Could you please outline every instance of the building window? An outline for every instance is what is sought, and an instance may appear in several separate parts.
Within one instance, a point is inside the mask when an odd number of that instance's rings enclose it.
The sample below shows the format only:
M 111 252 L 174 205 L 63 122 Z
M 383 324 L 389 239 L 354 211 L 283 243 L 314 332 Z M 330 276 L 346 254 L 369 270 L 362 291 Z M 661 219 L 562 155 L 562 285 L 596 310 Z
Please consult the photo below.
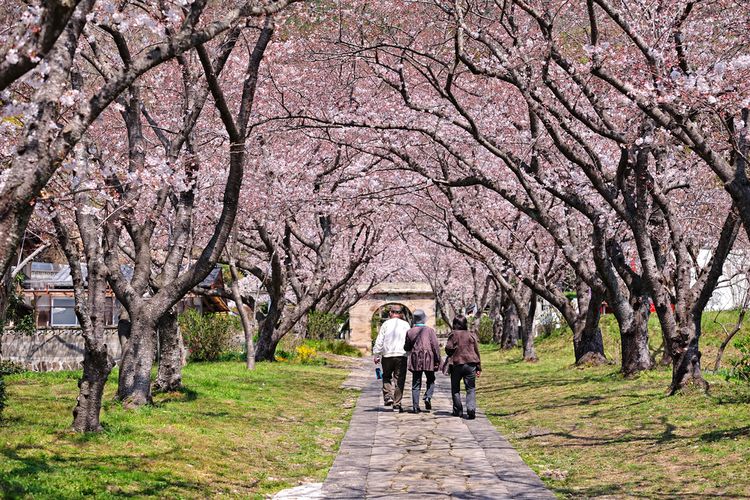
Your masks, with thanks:
M 75 302 L 74 298 L 61 298 L 56 297 L 52 298 L 51 319 L 51 326 L 79 326 L 79 322 L 74 310 Z
M 35 297 L 35 306 L 37 314 L 37 328 L 48 328 L 50 325 L 50 320 L 51 306 L 50 297 L 47 295 L 44 295 Z

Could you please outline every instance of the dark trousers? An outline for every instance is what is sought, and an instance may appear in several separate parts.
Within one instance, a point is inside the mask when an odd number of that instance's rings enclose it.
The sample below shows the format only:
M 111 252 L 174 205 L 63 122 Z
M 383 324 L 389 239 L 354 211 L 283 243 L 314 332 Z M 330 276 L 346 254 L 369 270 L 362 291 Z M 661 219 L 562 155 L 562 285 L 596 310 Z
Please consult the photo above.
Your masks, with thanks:
M 394 406 L 400 406 L 405 385 L 406 376 L 407 358 L 403 356 L 395 357 L 383 357 L 381 360 L 383 371 L 383 395 L 384 401 L 393 401 Z
M 463 412 L 463 408 L 460 391 L 460 384 L 463 379 L 466 391 L 466 405 L 468 411 L 476 411 L 476 391 L 475 387 L 476 379 L 476 364 L 472 363 L 468 364 L 460 364 L 451 366 L 451 389 L 453 405 L 453 411 L 459 414 Z
M 434 391 L 435 375 L 435 371 L 412 371 L 412 407 L 415 409 L 419 408 L 419 398 L 421 390 L 422 374 L 425 373 L 427 386 L 424 398 L 426 400 L 431 400 Z

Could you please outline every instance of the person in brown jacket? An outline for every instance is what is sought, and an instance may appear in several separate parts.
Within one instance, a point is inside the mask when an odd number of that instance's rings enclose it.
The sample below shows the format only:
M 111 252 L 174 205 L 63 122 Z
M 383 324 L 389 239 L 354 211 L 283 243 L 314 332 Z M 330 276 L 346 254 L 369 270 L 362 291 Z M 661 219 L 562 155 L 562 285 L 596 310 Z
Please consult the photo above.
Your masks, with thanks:
M 408 370 L 412 372 L 412 413 L 420 413 L 419 400 L 421 389 L 422 373 L 426 376 L 427 387 L 424 397 L 425 409 L 431 410 L 431 398 L 434 392 L 435 372 L 440 368 L 440 352 L 438 340 L 435 331 L 426 325 L 426 313 L 420 309 L 416 309 L 413 314 L 415 326 L 407 332 L 404 348 L 407 352 L 408 364 Z
M 467 329 L 467 319 L 463 316 L 456 316 L 453 321 L 453 330 L 447 340 L 445 350 L 450 359 L 451 390 L 454 416 L 462 416 L 463 410 L 460 391 L 460 384 L 463 379 L 466 391 L 467 419 L 475 419 L 476 413 L 476 378 L 481 375 L 481 363 L 478 345 L 479 341 L 477 335 Z

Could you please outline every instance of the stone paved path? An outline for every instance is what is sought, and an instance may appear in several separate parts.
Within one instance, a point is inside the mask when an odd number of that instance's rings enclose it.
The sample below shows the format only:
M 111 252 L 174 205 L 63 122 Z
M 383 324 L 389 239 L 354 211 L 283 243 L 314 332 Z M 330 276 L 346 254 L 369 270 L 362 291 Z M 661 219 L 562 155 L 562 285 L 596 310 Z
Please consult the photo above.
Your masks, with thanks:
M 380 384 L 371 373 L 366 379 L 367 364 L 349 379 L 364 384 L 348 431 L 341 445 L 338 455 L 320 492 L 308 494 L 307 498 L 353 499 L 418 498 L 505 499 L 555 499 L 553 495 L 510 445 L 495 429 L 480 410 L 476 420 L 471 421 L 451 416 L 449 378 L 438 374 L 432 412 L 419 414 L 395 413 L 382 406 Z M 407 393 L 404 399 L 404 409 L 410 408 L 411 373 L 407 377 Z

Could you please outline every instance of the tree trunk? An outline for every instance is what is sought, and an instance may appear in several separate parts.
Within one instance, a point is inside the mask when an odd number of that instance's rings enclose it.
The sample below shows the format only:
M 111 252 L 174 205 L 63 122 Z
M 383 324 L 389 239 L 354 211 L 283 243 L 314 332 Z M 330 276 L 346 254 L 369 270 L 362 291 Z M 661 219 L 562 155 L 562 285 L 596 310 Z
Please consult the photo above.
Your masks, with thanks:
M 502 349 L 510 349 L 515 347 L 520 337 L 519 328 L 519 319 L 514 305 L 509 299 L 503 310 L 501 346 Z
M 258 344 L 255 347 L 255 361 L 275 361 L 275 351 L 281 337 L 277 335 L 278 324 L 281 317 L 281 311 L 277 306 L 278 301 L 271 303 L 268 313 L 260 324 Z
M 579 317 L 574 326 L 573 336 L 576 365 L 599 365 L 607 363 L 607 361 L 604 351 L 602 334 L 599 325 L 601 314 L 601 306 L 604 298 L 592 290 L 590 299 L 586 305 L 586 314 L 584 318 Z
M 159 362 L 157 379 L 155 383 L 154 389 L 159 391 L 166 392 L 176 391 L 182 387 L 182 369 L 185 349 L 181 333 L 178 324 L 177 315 L 174 310 L 170 310 L 161 317 L 157 325 L 159 342 Z
M 136 318 L 132 320 L 130 338 L 123 353 L 119 376 L 117 397 L 126 408 L 136 408 L 151 403 L 151 370 L 154 362 L 156 343 L 156 325 L 146 319 Z
M 494 343 L 500 346 L 502 345 L 502 335 L 503 331 L 502 324 L 502 307 L 501 294 L 496 292 L 491 302 L 491 306 L 489 312 L 489 316 L 492 320 L 493 340 Z
M 79 393 L 76 406 L 73 411 L 73 430 L 80 432 L 98 432 L 102 430 L 100 423 L 100 414 L 105 384 L 112 369 L 115 364 L 113 358 L 109 355 L 106 343 L 104 341 L 102 332 L 93 335 L 100 341 L 93 343 L 88 342 L 85 351 L 82 376 L 78 383 Z
M 498 345 L 502 347 L 503 335 L 503 319 L 499 312 L 499 311 L 491 314 L 493 334 L 493 342 Z
M 239 277 L 233 257 L 230 261 L 230 271 L 232 279 L 231 288 L 233 299 L 237 307 L 244 333 L 246 350 L 246 368 L 252 371 L 255 367 L 255 348 L 253 340 L 254 331 L 252 317 L 250 309 L 245 305 L 241 295 L 238 282 Z
M 531 293 L 528 309 L 521 319 L 521 335 L 523 350 L 523 359 L 527 362 L 538 362 L 538 357 L 535 351 L 533 326 L 537 299 L 536 294 Z
M 648 331 L 649 303 L 647 296 L 633 298 L 627 310 L 614 310 L 620 328 L 622 363 L 622 374 L 626 377 L 632 377 L 643 371 L 653 369 L 654 361 L 651 356 L 648 344 L 649 340 Z
M 687 386 L 694 385 L 705 391 L 709 390 L 709 385 L 702 375 L 701 366 L 700 362 L 702 354 L 699 349 L 700 327 L 700 314 L 697 318 L 693 318 L 692 324 L 680 329 L 680 344 L 672 346 L 672 352 L 674 357 L 673 362 L 672 380 L 669 391 L 670 394 L 674 394 Z
M 12 285 L 13 281 L 11 275 L 11 270 L 12 266 L 8 266 L 4 272 L 0 270 L 0 296 L 0 354 L 2 351 L 2 339 L 5 326 L 8 304 L 9 306 L 10 295 L 12 292 Z
M 670 349 L 670 342 L 666 339 L 664 339 L 664 348 L 661 359 L 660 358 L 659 364 L 662 366 L 669 366 L 673 364 L 673 356 Z
M 251 320 L 252 312 L 249 307 L 244 304 L 240 304 L 240 308 L 244 313 L 244 317 L 241 318 L 245 337 L 246 355 L 246 369 L 251 370 L 255 370 L 256 352 L 253 338 L 255 329 L 253 328 L 253 324 Z
M 6 199 L 0 198 L 0 275 L 4 279 L 13 279 L 10 275 L 16 255 L 17 248 L 18 249 L 30 216 L 33 209 L 33 204 L 22 202 L 19 207 L 15 198 L 16 193 L 5 191 L 3 195 Z M 0 304 L 3 308 L 0 312 L 3 315 L 8 302 L 4 304 Z M 30 166 L 27 168 L 34 168 Z
M 503 332 L 503 323 L 501 317 L 494 317 L 493 320 L 493 342 L 498 345 L 502 348 Z
M 538 362 L 538 357 L 535 351 L 533 331 L 533 322 L 524 322 L 521 329 L 522 331 L 523 360 L 529 362 Z
M 131 330 L 131 323 L 128 315 L 123 306 L 122 311 L 118 323 L 117 327 L 119 343 L 120 343 L 121 353 L 124 353 L 130 336 Z
M 260 334 L 255 352 L 255 361 L 275 361 L 275 352 L 280 339 L 275 336 L 275 327 L 268 327 L 264 324 L 261 328 Z

